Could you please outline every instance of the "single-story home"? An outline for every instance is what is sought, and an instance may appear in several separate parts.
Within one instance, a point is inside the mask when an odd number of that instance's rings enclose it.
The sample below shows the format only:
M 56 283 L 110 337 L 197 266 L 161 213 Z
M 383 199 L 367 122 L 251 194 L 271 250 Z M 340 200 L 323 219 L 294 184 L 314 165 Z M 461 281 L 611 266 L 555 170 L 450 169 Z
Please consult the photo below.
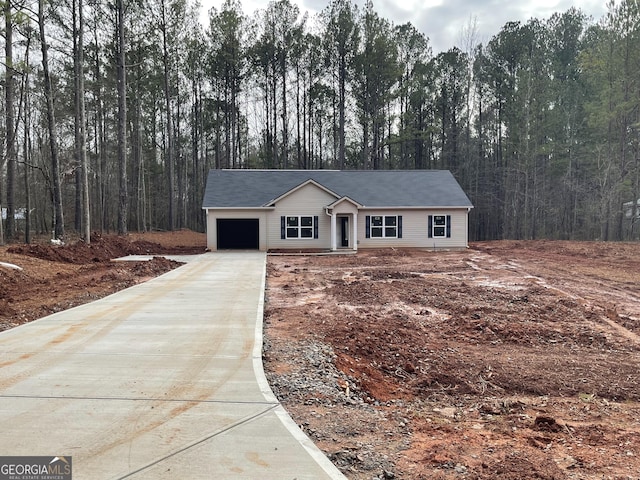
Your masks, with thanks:
M 213 251 L 222 249 L 295 250 L 332 250 L 391 247 L 404 248 L 466 248 L 468 244 L 468 214 L 473 205 L 451 173 L 445 170 L 343 171 L 332 170 L 211 170 L 208 176 L 202 208 L 206 211 L 208 249 Z

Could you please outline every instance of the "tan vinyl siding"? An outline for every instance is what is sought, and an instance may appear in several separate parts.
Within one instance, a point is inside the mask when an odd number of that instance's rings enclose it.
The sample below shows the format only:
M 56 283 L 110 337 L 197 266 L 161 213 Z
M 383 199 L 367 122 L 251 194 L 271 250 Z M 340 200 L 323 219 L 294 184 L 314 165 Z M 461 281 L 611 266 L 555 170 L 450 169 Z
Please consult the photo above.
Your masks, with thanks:
M 467 209 L 456 209 L 392 210 L 386 209 L 382 210 L 360 210 L 358 217 L 358 234 L 359 248 L 382 248 L 386 247 L 407 248 L 467 248 Z M 366 238 L 366 217 L 367 216 L 379 216 L 402 215 L 402 238 Z M 428 215 L 451 215 L 451 238 L 428 238 Z
M 335 197 L 324 190 L 313 184 L 308 184 L 279 200 L 275 206 L 276 208 L 268 213 L 267 224 L 267 241 L 269 249 L 331 249 L 330 226 L 331 217 L 326 214 L 325 207 L 335 201 Z M 318 216 L 318 239 L 281 239 L 281 216 Z

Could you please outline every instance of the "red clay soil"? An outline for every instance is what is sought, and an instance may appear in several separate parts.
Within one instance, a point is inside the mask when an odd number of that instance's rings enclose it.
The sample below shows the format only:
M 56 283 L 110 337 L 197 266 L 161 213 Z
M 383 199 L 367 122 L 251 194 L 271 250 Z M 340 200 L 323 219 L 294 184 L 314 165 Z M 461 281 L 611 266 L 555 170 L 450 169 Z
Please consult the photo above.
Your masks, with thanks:
M 500 242 L 475 243 L 467 251 L 443 252 L 386 250 L 361 252 L 354 256 L 273 256 L 269 260 L 265 363 L 272 386 L 294 418 L 350 479 L 391 478 L 416 479 L 640 479 L 640 301 L 640 244 L 560 242 Z
M 503 241 L 473 244 L 469 250 L 454 252 L 384 250 L 362 252 L 349 256 L 269 256 L 265 318 L 265 369 L 273 389 L 296 421 L 350 479 L 640 479 L 640 244 L 536 241 L 528 242 Z M 21 266 L 21 271 L 0 266 L 0 331 L 100 297 L 173 269 L 179 264 L 158 257 L 149 262 L 113 262 L 109 259 L 130 254 L 202 253 L 207 246 L 204 233 L 180 232 L 94 237 L 90 246 L 77 241 L 65 246 L 43 244 L 0 247 L 0 262 Z
M 176 232 L 133 234 L 124 236 L 110 235 L 93 235 L 90 245 L 79 240 L 62 246 L 52 244 L 45 240 L 31 244 L 19 244 L 0 247 L 0 262 L 20 267 L 20 270 L 0 266 L 0 331 L 31 321 L 46 315 L 97 299 L 164 273 L 177 267 L 181 264 L 158 256 L 149 261 L 125 262 L 114 262 L 110 260 L 132 254 L 143 254 L 147 255 L 204 253 L 206 246 L 206 238 L 204 234 L 184 230 Z

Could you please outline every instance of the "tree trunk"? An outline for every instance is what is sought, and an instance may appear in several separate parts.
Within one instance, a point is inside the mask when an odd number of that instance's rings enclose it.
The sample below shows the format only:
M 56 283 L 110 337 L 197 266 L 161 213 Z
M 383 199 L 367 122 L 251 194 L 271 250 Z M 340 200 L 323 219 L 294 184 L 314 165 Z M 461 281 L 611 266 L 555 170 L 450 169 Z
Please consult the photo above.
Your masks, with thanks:
M 79 178 L 76 204 L 77 208 L 76 215 L 76 222 L 82 237 L 86 243 L 90 244 L 90 210 L 86 145 L 86 130 L 84 74 L 84 27 L 83 0 L 73 1 L 74 49 L 74 67 L 76 91 L 75 100 L 75 144 L 78 173 L 77 178 Z
M 338 138 L 339 145 L 338 150 L 338 159 L 339 169 L 343 170 L 345 166 L 345 130 L 346 118 L 345 113 L 346 105 L 345 107 L 346 99 L 346 77 L 347 73 L 346 60 L 343 56 L 341 59 L 340 57 L 339 82 L 339 115 Z
M 171 104 L 170 87 L 169 57 L 167 31 L 167 21 L 165 7 L 165 0 L 162 0 L 162 25 L 161 25 L 163 44 L 164 91 L 165 98 L 167 147 L 165 154 L 165 160 L 167 167 L 168 195 L 169 200 L 167 226 L 172 232 L 175 228 L 176 211 L 175 198 L 175 186 L 174 155 L 173 153 L 174 147 Z
M 173 138 L 174 142 L 175 173 L 177 184 L 177 190 L 176 213 L 177 218 L 173 228 L 183 228 L 186 216 L 186 208 L 185 195 L 187 190 L 186 183 L 186 163 L 183 155 L 181 154 L 182 150 L 180 130 L 181 106 L 180 97 L 179 83 L 176 78 L 176 97 L 178 100 L 176 105 L 175 118 L 172 124 L 174 128 Z
M 51 154 L 51 179 L 53 186 L 54 229 L 54 239 L 61 239 L 64 235 L 64 224 L 59 160 L 58 156 L 57 135 L 57 128 L 54 109 L 52 90 L 52 86 L 49 72 L 48 55 L 48 47 L 46 41 L 44 26 L 44 0 L 38 0 L 38 20 L 41 43 L 44 85 L 46 104 L 50 154 Z
M 301 130 L 300 121 L 304 122 L 304 118 L 301 111 L 300 88 L 300 78 L 301 76 L 299 64 L 300 60 L 298 59 L 296 63 L 296 116 L 297 154 L 297 168 L 305 168 L 304 163 L 302 156 L 302 144 L 303 140 L 301 137 Z
M 31 240 L 31 181 L 29 173 L 31 168 L 30 164 L 31 138 L 30 126 L 31 122 L 30 87 L 29 68 L 23 78 L 23 98 L 24 106 L 23 125 L 24 129 L 23 144 L 24 183 L 25 193 L 25 222 L 24 243 L 29 244 Z M 25 65 L 29 65 L 29 55 L 30 51 L 31 37 L 28 35 L 25 50 Z
M 95 158 L 94 173 L 94 205 L 98 205 L 94 210 L 95 216 L 99 218 L 99 227 L 101 235 L 105 231 L 106 213 L 106 159 L 104 119 L 104 113 L 103 102 L 104 96 L 102 92 L 103 84 L 102 79 L 100 55 L 96 52 L 95 58 L 92 66 L 93 82 L 92 93 L 94 105 L 93 106 L 93 153 Z M 92 31 L 93 35 L 93 43 L 99 46 L 99 41 L 97 21 Z
M 200 141 L 199 116 L 199 83 L 196 79 L 195 73 L 192 82 L 192 110 L 191 133 L 191 138 L 192 176 L 193 180 L 192 197 L 191 199 L 192 205 L 196 205 L 199 197 L 200 186 L 199 169 L 199 147 Z M 191 208 L 192 216 L 189 227 L 197 231 L 199 226 L 197 222 L 198 217 L 194 208 Z
M 85 103 L 84 64 L 84 25 L 83 0 L 78 0 L 79 16 L 78 49 L 78 62 L 80 66 L 80 73 L 78 81 L 79 95 L 80 100 L 79 104 L 80 122 L 80 157 L 82 173 L 83 232 L 83 236 L 86 243 L 90 244 L 91 220 L 89 186 L 89 178 L 86 141 L 86 112 Z
M 6 193 L 7 197 L 6 234 L 6 238 L 10 241 L 14 239 L 16 230 L 15 221 L 15 196 L 16 168 L 17 158 L 15 142 L 15 112 L 14 108 L 15 98 L 15 87 L 13 61 L 13 31 L 12 2 L 9 0 L 5 4 L 4 10 L 5 18 L 5 110 L 7 178 L 7 184 Z M 4 241 L 0 235 L 0 242 Z
M 118 116 L 117 129 L 119 183 L 118 227 L 117 225 L 118 234 L 123 235 L 127 233 L 128 206 L 126 140 L 126 117 L 127 113 L 126 96 L 125 42 L 124 13 L 123 0 L 116 0 L 118 50 L 117 63 Z

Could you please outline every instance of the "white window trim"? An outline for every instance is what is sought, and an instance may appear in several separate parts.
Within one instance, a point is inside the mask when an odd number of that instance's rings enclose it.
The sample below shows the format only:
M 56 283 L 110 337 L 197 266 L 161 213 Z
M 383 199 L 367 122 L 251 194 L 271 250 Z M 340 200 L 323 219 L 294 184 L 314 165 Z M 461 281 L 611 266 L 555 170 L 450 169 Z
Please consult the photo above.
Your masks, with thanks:
M 314 238 L 315 220 L 313 215 L 285 215 L 285 240 L 313 240 Z M 311 226 L 302 226 L 302 218 L 311 218 Z M 311 235 L 307 237 L 301 237 L 302 229 L 311 229 Z M 289 218 L 297 218 L 297 226 L 289 226 Z M 289 236 L 289 229 L 294 229 L 294 227 L 297 231 L 297 236 Z
M 398 215 L 372 215 L 371 218 L 369 228 L 369 235 L 371 239 L 397 238 L 398 238 Z M 386 218 L 391 218 L 391 217 L 395 218 L 395 225 L 388 227 L 395 229 L 395 235 L 391 236 L 386 235 Z M 382 226 L 373 226 L 373 219 L 376 217 L 382 217 Z M 373 236 L 373 228 L 382 228 L 382 236 Z
M 432 233 L 432 238 L 447 238 L 447 215 L 432 215 L 432 228 L 431 235 Z M 436 225 L 436 217 L 443 217 L 444 219 L 444 224 L 440 225 Z M 436 228 L 442 228 L 443 230 L 443 234 L 441 235 L 436 235 Z

